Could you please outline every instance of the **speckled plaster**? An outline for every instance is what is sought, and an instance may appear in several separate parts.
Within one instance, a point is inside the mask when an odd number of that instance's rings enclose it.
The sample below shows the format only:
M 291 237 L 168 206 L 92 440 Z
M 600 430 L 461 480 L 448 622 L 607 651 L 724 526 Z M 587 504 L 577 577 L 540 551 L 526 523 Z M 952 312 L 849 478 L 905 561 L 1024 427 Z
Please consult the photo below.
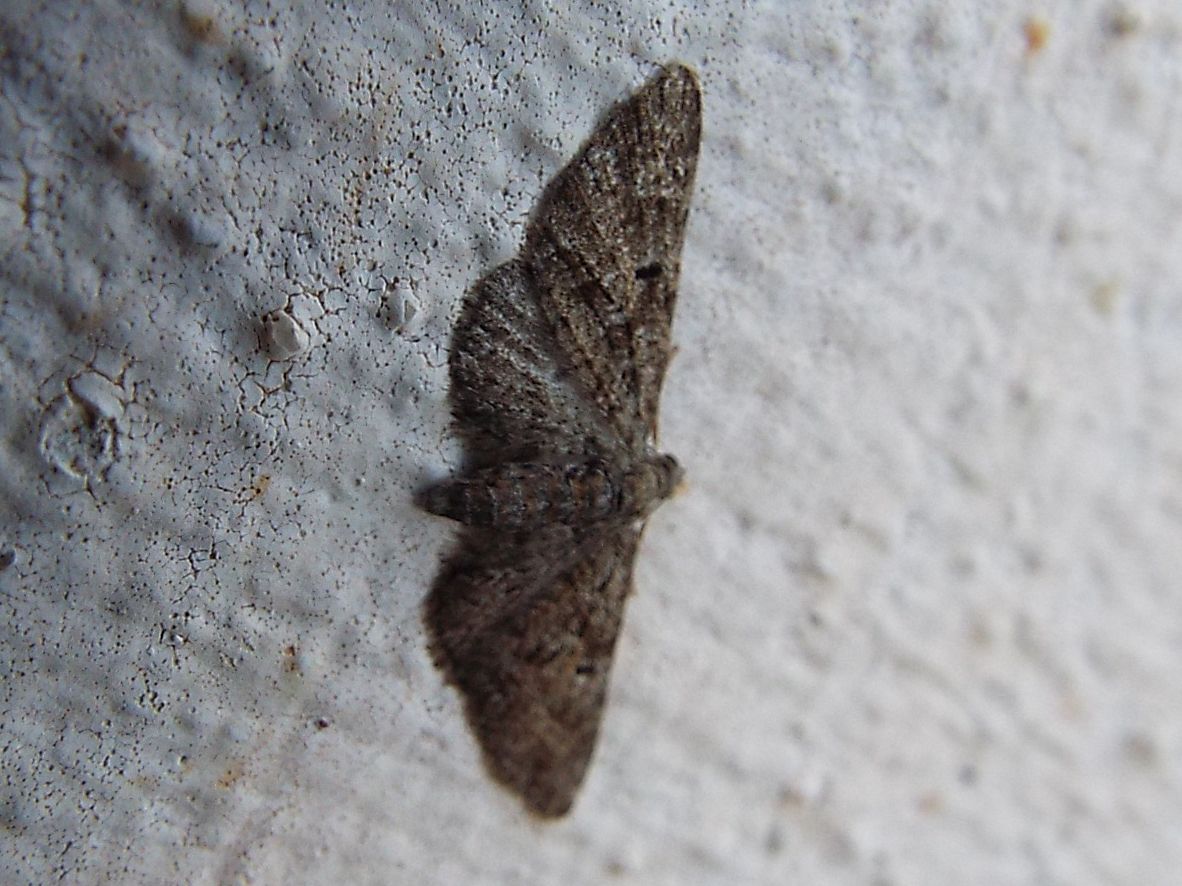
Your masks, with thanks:
M 4 883 L 115 882 L 1046 884 L 1169 883 L 1182 862 L 1182 603 L 1182 347 L 1181 13 L 1169 0 L 1044 5 L 947 3 L 308 4 L 16 2 L 0 10 L 0 876 Z M 705 135 L 660 430 L 687 467 L 690 489 L 655 515 L 642 551 L 601 744 L 577 809 L 559 825 L 536 824 L 484 776 L 457 699 L 429 662 L 418 612 L 450 530 L 410 505 L 412 489 L 456 464 L 445 409 L 447 336 L 464 288 L 514 252 L 535 196 L 611 104 L 672 57 L 696 66 L 705 88 Z

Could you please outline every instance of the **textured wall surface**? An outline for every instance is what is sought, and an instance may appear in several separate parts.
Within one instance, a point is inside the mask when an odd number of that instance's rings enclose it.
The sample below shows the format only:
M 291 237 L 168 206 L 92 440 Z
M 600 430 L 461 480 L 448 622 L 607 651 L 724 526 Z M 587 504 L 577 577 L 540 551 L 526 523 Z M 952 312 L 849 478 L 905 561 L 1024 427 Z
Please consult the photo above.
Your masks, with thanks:
M 0 11 L 0 876 L 4 883 L 125 882 L 1040 884 L 1171 883 L 1182 863 L 1182 396 L 1182 12 L 1172 0 L 1062 3 L 773 3 L 486 4 L 49 3 L 7 2 Z M 541 825 L 484 775 L 457 698 L 428 660 L 419 610 L 450 528 L 411 507 L 411 491 L 457 464 L 445 410 L 447 337 L 465 287 L 514 252 L 537 193 L 614 102 L 672 57 L 696 66 L 706 95 L 704 140 L 661 422 L 662 444 L 687 466 L 689 490 L 656 513 L 644 542 L 598 754 L 572 815 Z

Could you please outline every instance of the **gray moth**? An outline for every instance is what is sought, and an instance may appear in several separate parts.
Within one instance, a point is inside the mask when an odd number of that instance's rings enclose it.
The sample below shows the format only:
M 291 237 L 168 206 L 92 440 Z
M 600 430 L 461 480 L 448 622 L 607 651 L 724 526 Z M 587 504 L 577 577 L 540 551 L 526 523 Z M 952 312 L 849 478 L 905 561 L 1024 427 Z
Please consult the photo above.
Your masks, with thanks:
M 567 814 L 587 770 L 602 720 L 612 660 L 645 519 L 672 491 L 683 473 L 674 458 L 654 449 L 660 392 L 671 353 L 670 332 L 678 285 L 680 258 L 699 150 L 702 96 L 693 70 L 670 63 L 607 114 L 576 155 L 547 185 L 531 217 L 519 255 L 489 272 L 467 293 L 452 335 L 449 364 L 452 423 L 465 448 L 461 473 L 420 491 L 420 506 L 461 524 L 424 607 L 434 660 L 465 700 L 466 714 L 492 776 L 520 796 L 529 810 L 546 818 Z

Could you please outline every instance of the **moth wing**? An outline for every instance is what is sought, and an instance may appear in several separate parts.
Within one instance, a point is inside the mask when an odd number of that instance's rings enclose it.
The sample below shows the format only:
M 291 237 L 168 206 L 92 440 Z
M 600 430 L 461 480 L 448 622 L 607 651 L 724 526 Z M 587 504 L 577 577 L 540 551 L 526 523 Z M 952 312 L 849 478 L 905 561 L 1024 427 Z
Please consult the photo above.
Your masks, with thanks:
M 613 653 L 632 576 L 639 531 L 629 526 L 581 537 L 576 531 L 561 526 L 520 540 L 521 546 L 505 545 L 505 537 L 468 529 L 455 556 L 435 585 L 426 608 L 435 657 L 449 679 L 464 695 L 469 724 L 480 742 L 487 767 L 496 779 L 521 796 L 528 808 L 541 816 L 559 816 L 568 811 L 589 763 L 601 721 Z
M 575 389 L 556 359 L 558 349 L 548 324 L 541 315 L 536 289 L 524 265 L 512 260 L 487 273 L 466 296 L 453 333 L 449 364 L 451 384 L 450 396 L 456 428 L 476 466 L 503 461 L 522 461 L 544 457 L 555 452 L 578 453 L 597 446 L 605 435 L 601 418 Z
M 655 433 L 660 390 L 670 353 L 670 330 L 677 292 L 682 245 L 698 155 L 701 124 L 701 96 L 696 76 L 687 66 L 670 65 L 608 114 L 579 152 L 547 187 L 528 227 L 522 257 L 536 281 L 543 314 L 549 322 L 571 372 L 622 440 L 637 448 Z

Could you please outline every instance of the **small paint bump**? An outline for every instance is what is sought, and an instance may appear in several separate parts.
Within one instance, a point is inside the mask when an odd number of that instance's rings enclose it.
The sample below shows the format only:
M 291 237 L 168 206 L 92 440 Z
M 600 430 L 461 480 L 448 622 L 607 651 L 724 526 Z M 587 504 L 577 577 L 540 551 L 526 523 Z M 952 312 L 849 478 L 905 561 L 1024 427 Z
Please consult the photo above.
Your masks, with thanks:
M 224 233 L 218 225 L 209 219 L 179 212 L 171 214 L 168 220 L 168 224 L 178 240 L 189 246 L 205 249 L 214 249 L 220 246 L 224 240 Z
M 63 395 L 55 400 L 45 411 L 40 440 L 40 450 L 46 461 L 62 474 L 87 484 L 101 480 L 119 455 L 119 432 L 114 418 L 105 416 L 86 402 L 72 395 Z
M 190 37 L 201 43 L 211 44 L 221 42 L 223 38 L 220 29 L 212 12 L 203 8 L 204 4 L 191 2 L 182 4 L 179 11 L 181 24 Z
M 395 279 L 388 283 L 383 294 L 378 315 L 388 330 L 404 333 L 418 313 L 418 306 L 408 282 Z
M 70 380 L 67 385 L 75 398 L 106 419 L 119 419 L 124 413 L 124 398 L 122 389 L 106 377 L 94 372 L 86 372 Z
M 270 359 L 276 361 L 285 361 L 290 360 L 306 351 L 310 342 L 310 336 L 296 318 L 286 311 L 281 309 L 269 313 L 262 318 L 262 328 L 260 336 L 262 347 Z
M 116 125 L 112 128 L 110 136 L 101 148 L 101 153 L 125 182 L 134 187 L 142 187 L 151 183 L 156 168 L 160 163 L 161 147 L 153 134 L 149 131 L 145 131 L 129 123 L 124 122 Z

